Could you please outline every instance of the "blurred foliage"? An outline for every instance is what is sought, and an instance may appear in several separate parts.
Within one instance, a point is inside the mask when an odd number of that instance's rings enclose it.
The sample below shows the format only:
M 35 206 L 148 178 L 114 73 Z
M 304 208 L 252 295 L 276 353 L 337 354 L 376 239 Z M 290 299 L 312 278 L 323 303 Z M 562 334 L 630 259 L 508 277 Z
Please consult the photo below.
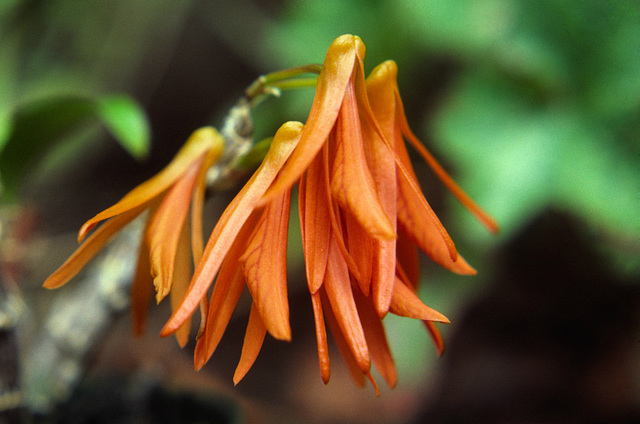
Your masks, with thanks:
M 102 1 L 101 5 L 68 1 L 43 2 L 14 0 L 2 2 L 0 9 L 0 120 L 0 192 L 4 201 L 15 199 L 16 193 L 25 178 L 36 172 L 47 155 L 64 158 L 69 162 L 88 144 L 93 144 L 100 139 L 95 132 L 85 132 L 81 143 L 70 142 L 81 130 L 100 122 L 119 143 L 135 158 L 142 159 L 148 153 L 150 142 L 150 127 L 143 109 L 132 96 L 107 94 L 126 89 L 132 91 L 130 84 L 133 72 L 143 57 L 142 52 L 150 34 L 148 30 L 156 16 L 147 12 L 142 4 L 120 5 L 108 7 L 111 2 Z M 181 13 L 176 13 L 167 22 L 159 41 L 171 37 L 170 24 Z M 59 163 L 59 167 L 68 167 L 70 163 Z
M 634 0 L 606 1 L 595 0 L 539 1 L 516 0 L 342 1 L 316 2 L 300 0 L 291 2 L 283 22 L 272 28 L 268 40 L 287 62 L 304 61 L 341 32 L 359 33 L 369 48 L 369 67 L 390 56 L 399 63 L 400 92 L 413 104 L 418 96 L 428 97 L 434 93 L 414 93 L 412 87 L 425 87 L 419 78 L 427 78 L 438 62 L 454 63 L 445 98 L 436 105 L 435 113 L 428 112 L 423 130 L 414 123 L 414 129 L 453 165 L 458 182 L 501 223 L 503 234 L 511 235 L 547 207 L 557 207 L 570 211 L 610 237 L 618 247 L 612 255 L 626 257 L 621 264 L 628 271 L 639 272 L 640 205 L 640 9 Z M 464 210 L 456 205 L 456 220 L 476 244 L 488 246 L 490 240 Z
M 147 154 L 149 146 L 149 128 L 144 113 L 131 98 L 124 96 L 110 96 L 95 100 L 81 97 L 56 96 L 19 107 L 7 121 L 8 130 L 4 139 L 0 139 L 0 162 L 2 195 L 5 199 L 14 197 L 20 181 L 54 145 L 55 141 L 64 139 L 75 129 L 88 121 L 99 119 L 129 153 L 140 160 Z

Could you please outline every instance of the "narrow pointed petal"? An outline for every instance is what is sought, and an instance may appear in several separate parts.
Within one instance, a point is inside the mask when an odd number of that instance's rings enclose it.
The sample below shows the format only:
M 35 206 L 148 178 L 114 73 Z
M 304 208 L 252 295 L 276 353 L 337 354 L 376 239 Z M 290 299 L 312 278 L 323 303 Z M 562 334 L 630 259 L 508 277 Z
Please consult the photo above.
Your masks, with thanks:
M 206 321 L 204 333 L 197 341 L 194 353 L 194 366 L 195 370 L 200 370 L 212 356 L 219 344 L 245 287 L 245 282 L 243 272 L 238 268 L 237 272 L 229 280 L 225 279 L 215 284 L 220 289 L 216 292 L 212 293 Z M 219 308 L 214 307 L 219 304 Z
M 325 143 L 341 108 L 345 91 L 350 79 L 356 58 L 356 53 L 364 55 L 364 52 L 359 53 L 363 48 L 358 41 L 358 37 L 351 35 L 343 35 L 335 40 L 329 48 L 326 55 L 322 70 L 317 79 L 316 94 L 298 146 L 285 166 L 274 186 L 269 189 L 265 197 L 266 199 L 292 186 L 294 182 L 298 180 Z
M 408 287 L 401 281 L 397 279 L 394 288 L 390 311 L 396 315 L 417 319 L 449 323 L 449 320 L 443 315 L 437 311 L 429 307 L 422 302 L 412 289 Z
M 331 176 L 331 191 L 342 207 L 349 209 L 367 231 L 375 237 L 386 239 L 395 239 L 395 233 L 391 222 L 384 211 L 377 193 L 373 179 L 367 165 L 364 150 L 357 103 L 352 85 L 347 86 L 342 108 L 336 123 L 336 153 Z
M 374 378 L 370 372 L 369 372 L 364 375 L 368 378 L 372 385 L 374 389 L 377 398 L 378 397 L 380 396 L 380 392 L 379 387 L 377 384 L 377 383 Z
M 197 130 L 193 133 L 168 166 L 155 176 L 135 188 L 114 205 L 98 214 L 86 222 L 79 231 L 78 240 L 82 241 L 85 237 L 99 222 L 146 204 L 166 190 L 180 178 L 192 164 L 194 160 L 212 149 L 221 151 L 223 144 L 222 139 L 217 130 L 211 127 L 206 127 Z
M 174 271 L 174 265 L 180 237 L 188 214 L 193 190 L 202 160 L 194 162 L 186 171 L 184 176 L 179 179 L 167 192 L 150 222 L 145 235 L 150 251 L 151 274 L 154 280 L 154 285 L 156 289 L 156 299 L 158 303 L 168 294 L 171 289 Z
M 380 127 L 368 100 L 367 91 L 363 75 L 363 63 L 359 61 L 356 67 L 355 89 L 361 114 L 365 122 L 373 128 L 390 150 L 394 152 L 394 157 L 397 167 L 399 195 L 398 208 L 398 217 L 401 222 L 404 218 L 406 224 L 408 217 L 406 211 L 401 211 L 401 203 L 404 202 L 404 206 L 410 206 L 413 210 L 414 217 L 427 226 L 429 230 L 423 234 L 426 238 L 420 248 L 427 246 L 438 247 L 437 252 L 433 249 L 425 253 L 432 254 L 440 260 L 445 261 L 440 255 L 442 244 L 446 248 L 450 257 L 450 262 L 456 262 L 458 253 L 448 233 L 426 201 L 420 189 L 412 169 L 408 156 L 402 158 L 402 150 L 406 151 L 402 142 L 393 143 L 384 133 Z M 417 238 L 422 231 L 411 228 Z M 383 85 L 389 88 L 389 82 Z M 384 71 L 383 77 L 388 78 Z
M 300 180 L 299 189 L 299 213 L 306 274 L 309 291 L 313 294 L 317 292 L 323 282 L 326 268 L 331 230 L 330 206 L 325 195 L 326 189 L 321 158 L 317 157 L 310 165 L 308 170 Z
M 357 264 L 351 254 L 348 250 L 345 241 L 346 236 L 345 232 L 345 228 L 342 222 L 342 211 L 336 200 L 332 198 L 330 187 L 329 172 L 329 161 L 334 162 L 334 157 L 330 157 L 330 150 L 335 150 L 330 147 L 334 145 L 333 135 L 330 135 L 329 141 L 329 145 L 323 148 L 323 173 L 325 177 L 325 184 L 322 185 L 325 189 L 325 195 L 332 232 L 338 248 L 352 275 L 357 281 L 362 278 Z
M 403 134 L 409 142 L 419 153 L 431 168 L 436 175 L 458 200 L 464 206 L 491 232 L 495 234 L 499 231 L 499 227 L 496 221 L 473 200 L 453 179 L 413 133 L 410 128 L 407 121 L 400 96 L 396 84 L 396 102 L 398 109 L 397 120 Z
M 185 223 L 183 223 L 175 257 L 175 264 L 173 269 L 172 284 L 170 300 L 172 309 L 176 307 L 184 295 L 188 286 L 191 274 L 191 255 L 189 237 L 189 226 Z M 180 347 L 184 347 L 187 343 L 190 335 L 191 325 L 191 320 L 187 320 L 175 333 L 176 338 Z
M 279 340 L 291 341 L 291 330 L 289 320 L 289 309 L 287 293 L 287 278 L 286 261 L 291 189 L 289 189 L 274 198 L 265 208 L 246 248 L 245 252 L 239 261 L 244 264 L 244 274 L 255 305 L 260 313 L 262 321 L 272 336 Z
M 311 294 L 311 297 L 313 308 L 317 345 L 320 371 L 322 380 L 326 385 L 329 381 L 330 377 L 330 362 L 326 330 L 322 306 L 321 295 L 319 291 Z
M 392 223 L 394 231 L 398 232 L 397 224 L 397 186 L 396 163 L 393 151 L 387 146 L 376 130 L 365 120 L 362 125 L 365 142 L 365 153 L 382 207 Z M 372 277 L 373 301 L 379 316 L 383 317 L 388 311 L 391 299 L 396 268 L 396 247 L 397 239 L 375 241 L 374 271 Z M 378 124 L 380 130 L 387 140 L 394 145 L 401 141 L 401 136 L 395 127 L 395 113 L 393 92 L 377 83 L 378 80 L 370 76 L 366 82 L 366 90 L 371 110 Z M 371 75 L 375 76 L 375 68 Z
M 206 184 L 207 172 L 212 165 L 218 160 L 224 148 L 224 142 L 221 138 L 219 147 L 218 144 L 206 154 L 203 165 L 200 170 L 192 196 L 191 217 L 191 247 L 194 266 L 200 261 L 204 249 L 202 216 L 207 185 Z M 201 319 L 197 337 L 198 339 L 204 333 L 206 320 L 208 315 L 208 300 L 204 295 L 200 303 L 200 309 Z
M 347 244 L 349 253 L 358 266 L 359 275 L 356 279 L 360 291 L 367 297 L 370 290 L 373 271 L 374 257 L 374 245 L 377 240 L 372 237 L 361 225 L 359 221 L 348 211 L 344 211 L 344 219 L 346 228 L 347 240 Z
M 233 244 L 229 250 L 221 267 L 211 294 L 204 332 L 197 342 L 194 357 L 195 370 L 201 369 L 215 351 L 224 333 L 246 284 L 240 264 L 240 258 L 243 253 L 260 214 L 254 212 L 249 217 L 239 232 Z
M 356 360 L 361 371 L 364 373 L 368 372 L 370 368 L 370 361 L 368 348 L 353 296 L 348 270 L 336 245 L 335 239 L 332 235 L 332 240 L 330 246 L 325 281 L 323 285 L 330 303 L 331 308 L 334 312 L 337 322 L 353 356 Z
M 326 285 L 323 286 L 318 293 L 321 294 L 322 304 L 325 320 L 329 327 L 334 340 L 352 378 L 357 385 L 361 387 L 364 387 L 366 380 L 363 372 L 358 361 L 354 356 L 348 342 L 343 334 L 336 317 L 334 311 L 333 311 L 325 289 Z
M 153 293 L 153 280 L 150 273 L 149 249 L 147 244 L 143 237 L 140 244 L 137 263 L 131 289 L 131 314 L 133 330 L 134 334 L 138 336 L 142 335 L 146 326 L 146 322 L 150 303 Z M 147 219 L 147 225 L 150 218 L 150 215 Z
M 202 255 L 204 247 L 203 236 L 202 214 L 204 206 L 204 200 L 206 192 L 206 176 L 209 169 L 219 158 L 224 148 L 224 142 L 220 136 L 220 140 L 216 140 L 212 149 L 208 151 L 205 156 L 196 181 L 192 196 L 191 215 L 191 227 L 192 225 L 191 237 L 192 255 L 194 264 L 198 263 Z
M 417 181 L 409 179 L 406 174 L 398 173 L 398 223 L 408 235 L 433 261 L 455 273 L 466 275 L 472 275 L 477 272 L 459 256 L 451 239 L 446 230 L 420 191 L 416 189 Z M 406 152 L 403 146 L 398 146 L 398 150 Z M 408 161 L 408 154 L 405 159 Z
M 233 378 L 234 385 L 237 385 L 244 377 L 254 363 L 260 351 L 267 331 L 267 329 L 261 318 L 261 315 L 254 301 L 251 308 L 249 319 L 244 339 L 240 361 L 235 371 Z
M 275 135 L 267 155 L 258 169 L 240 192 L 224 211 L 213 231 L 205 248 L 202 259 L 196 268 L 186 295 L 181 304 L 172 315 L 164 327 L 161 334 L 165 335 L 173 333 L 184 321 L 190 317 L 207 291 L 220 267 L 226 253 L 232 244 L 238 231 L 256 207 L 260 200 L 299 141 L 302 124 L 293 122 L 287 122 L 281 127 Z
M 394 360 L 389 347 L 384 326 L 370 298 L 364 297 L 362 294 L 354 293 L 354 295 L 372 359 L 374 364 L 387 383 L 391 388 L 395 387 L 397 380 L 397 373 Z
M 440 357 L 444 353 L 444 342 L 442 337 L 435 323 L 435 322 L 426 320 L 422 322 L 429 333 L 436 347 L 437 352 Z
M 80 272 L 80 271 L 111 239 L 114 235 L 144 211 L 146 204 L 127 211 L 109 220 L 102 225 L 86 240 L 77 249 L 59 268 L 46 279 L 43 285 L 45 288 L 54 289 L 63 285 Z

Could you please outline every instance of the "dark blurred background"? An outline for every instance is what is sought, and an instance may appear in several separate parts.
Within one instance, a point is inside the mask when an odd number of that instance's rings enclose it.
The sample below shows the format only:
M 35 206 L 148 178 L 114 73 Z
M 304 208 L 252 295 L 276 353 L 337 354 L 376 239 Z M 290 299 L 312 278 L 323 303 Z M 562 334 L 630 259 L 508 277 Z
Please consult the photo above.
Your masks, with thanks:
M 640 423 L 640 8 L 637 1 L 415 0 L 366 1 L 362 0 L 183 0 L 93 0 L 5 0 L 0 2 L 0 258 L 3 271 L 0 318 L 29 314 L 31 327 L 0 320 L 0 412 L 8 421 L 26 419 L 47 422 L 231 422 L 538 423 Z M 466 191 L 499 221 L 502 233 L 492 237 L 452 198 L 416 155 L 414 163 L 426 196 L 478 275 L 470 278 L 451 275 L 424 261 L 421 299 L 450 318 L 452 324 L 442 328 L 446 349 L 439 359 L 420 323 L 389 317 L 385 321 L 401 379 L 395 391 L 383 388 L 381 397 L 353 386 L 334 350 L 332 380 L 325 388 L 318 373 L 310 303 L 303 290 L 291 292 L 293 343 L 285 344 L 268 339 L 253 369 L 235 389 L 231 382 L 246 324 L 246 314 L 237 313 L 220 348 L 202 372 L 192 371 L 192 345 L 181 351 L 174 340 L 156 336 L 168 314 L 166 304 L 154 309 L 147 335 L 135 340 L 127 313 L 117 314 L 82 364 L 82 376 L 66 401 L 34 416 L 13 393 L 20 393 L 20 338 L 31 338 L 47 308 L 64 291 L 46 292 L 39 285 L 75 248 L 75 233 L 82 223 L 165 166 L 193 130 L 208 123 L 219 127 L 227 110 L 256 77 L 268 72 L 323 60 L 328 44 L 344 32 L 360 35 L 367 47 L 366 72 L 387 58 L 398 62 L 400 88 L 411 127 Z M 268 100 L 255 109 L 256 140 L 269 135 L 287 120 L 305 120 L 313 94 L 311 90 Z M 90 104 L 101 104 L 115 95 L 128 99 L 117 111 L 135 123 L 126 137 L 114 137 L 105 114 L 69 112 Z M 233 193 L 224 193 L 209 200 L 211 222 Z M 293 262 L 290 271 L 295 285 L 301 267 Z

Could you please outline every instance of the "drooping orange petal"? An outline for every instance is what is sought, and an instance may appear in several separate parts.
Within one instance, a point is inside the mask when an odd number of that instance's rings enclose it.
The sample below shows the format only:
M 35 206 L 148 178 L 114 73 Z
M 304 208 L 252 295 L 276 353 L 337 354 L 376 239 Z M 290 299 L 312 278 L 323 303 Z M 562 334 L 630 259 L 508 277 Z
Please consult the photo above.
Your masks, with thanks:
M 444 351 L 444 342 L 442 336 L 436 326 L 435 322 L 426 320 L 422 321 L 429 333 L 436 347 L 437 352 L 440 357 Z
M 240 361 L 235 371 L 233 378 L 234 385 L 237 385 L 243 378 L 253 365 L 261 349 L 267 330 L 267 329 L 261 318 L 261 315 L 254 301 L 251 308 L 249 319 L 244 339 Z
M 149 247 L 144 237 L 141 238 L 136 267 L 131 289 L 131 313 L 133 330 L 135 335 L 139 336 L 143 334 L 145 329 L 150 301 L 154 291 L 153 282 L 150 271 L 149 252 Z M 152 205 L 148 213 L 144 227 L 145 231 L 158 205 Z
M 207 172 L 212 165 L 216 162 L 222 153 L 224 148 L 224 141 L 221 137 L 218 143 L 217 141 L 214 147 L 205 154 L 204 161 L 197 178 L 192 197 L 191 216 L 191 242 L 192 256 L 194 267 L 200 261 L 204 249 L 202 216 L 207 185 Z M 208 301 L 206 297 L 202 297 L 200 304 L 200 309 L 201 319 L 197 337 L 199 338 L 204 332 L 204 328 L 208 314 Z
M 189 211 L 193 190 L 202 162 L 202 157 L 192 163 L 183 176 L 168 190 L 156 212 L 153 216 L 145 233 L 150 252 L 150 258 L 151 272 L 156 290 L 156 299 L 158 303 L 168 294 L 171 289 L 174 272 L 174 265 L 180 237 Z
M 322 379 L 325 384 L 329 383 L 330 373 L 330 362 L 326 330 L 322 306 L 322 302 L 320 292 L 318 291 L 311 294 L 313 309 L 318 352 L 320 371 Z
M 398 124 L 404 136 L 423 158 L 442 182 L 460 202 L 464 206 L 491 232 L 495 234 L 499 231 L 499 227 L 496 221 L 473 200 L 453 179 L 413 133 L 410 128 L 404 112 L 404 109 L 395 78 L 394 79 L 395 91 L 396 95 L 397 115 Z M 395 62 L 391 62 L 394 67 Z
M 397 187 L 396 164 L 394 155 L 374 128 L 365 120 L 362 127 L 365 144 L 365 153 L 378 195 L 384 211 L 392 223 L 393 230 L 397 232 Z M 373 299 L 378 314 L 381 318 L 388 310 L 391 300 L 396 264 L 396 247 L 397 239 L 375 241 L 374 271 L 372 277 Z M 371 109 L 384 136 L 395 146 L 401 136 L 395 127 L 395 111 L 393 103 L 393 93 L 376 83 L 375 79 L 371 82 L 367 79 L 366 89 Z
M 349 270 L 356 280 L 360 280 L 362 278 L 357 264 L 347 248 L 345 241 L 345 228 L 342 224 L 341 213 L 340 207 L 332 196 L 330 188 L 329 169 L 329 162 L 333 162 L 335 156 L 333 147 L 335 144 L 333 134 L 329 135 L 329 144 L 324 146 L 322 152 L 323 170 L 323 174 L 325 178 L 325 183 L 323 184 L 326 201 L 332 232 L 338 247 L 346 263 Z
M 45 288 L 54 289 L 63 285 L 80 272 L 80 271 L 109 241 L 114 235 L 144 211 L 147 205 L 142 205 L 127 211 L 109 220 L 102 225 L 86 240 L 77 249 L 59 268 L 46 279 L 43 285 Z
M 363 387 L 366 380 L 358 362 L 354 357 L 350 347 L 345 338 L 341 330 L 331 306 L 325 290 L 325 285 L 318 292 L 321 296 L 325 320 L 329 327 L 334 340 L 348 369 L 350 374 L 354 381 L 358 386 Z
M 186 222 L 183 223 L 175 256 L 175 264 L 173 268 L 172 285 L 170 299 L 172 309 L 176 308 L 184 294 L 190 280 L 192 267 L 191 266 L 191 257 L 189 227 Z M 175 333 L 176 338 L 180 347 L 184 347 L 187 343 L 190 335 L 191 325 L 191 320 L 187 320 Z
M 449 320 L 443 315 L 437 311 L 429 307 L 423 303 L 413 290 L 408 287 L 400 280 L 396 279 L 394 287 L 390 311 L 396 315 L 417 319 L 449 323 Z
M 353 296 L 348 269 L 337 247 L 333 234 L 331 240 L 325 280 L 323 285 L 330 303 L 331 308 L 334 312 L 337 322 L 353 356 L 356 360 L 360 369 L 363 373 L 367 373 L 370 368 L 370 361 L 368 348 Z
M 290 189 L 283 192 L 266 205 L 243 255 L 240 260 L 244 265 L 244 272 L 247 284 L 263 322 L 270 334 L 277 339 L 291 341 L 291 330 L 289 320 L 289 308 L 287 294 L 287 277 L 286 264 L 287 244 L 291 191 Z
M 203 335 L 197 341 L 194 357 L 195 370 L 201 369 L 215 351 L 223 335 L 244 288 L 246 284 L 243 272 L 240 265 L 240 258 L 243 253 L 257 221 L 259 216 L 257 211 L 250 215 L 238 233 L 224 260 L 212 291 Z
M 376 240 L 363 228 L 358 220 L 348 211 L 343 211 L 345 225 L 346 229 L 347 243 L 349 253 L 357 264 L 359 272 L 358 278 L 355 278 L 362 293 L 366 296 L 369 294 L 373 271 L 374 253 L 374 244 Z
M 362 225 L 372 236 L 384 239 L 392 239 L 396 237 L 393 227 L 380 202 L 373 179 L 367 165 L 365 156 L 357 104 L 352 84 L 347 85 L 342 108 L 338 116 L 335 129 L 336 139 L 336 152 L 331 177 L 331 191 L 342 207 L 349 209 Z
M 218 159 L 222 153 L 224 148 L 224 141 L 221 137 L 215 141 L 213 146 L 206 154 L 195 184 L 192 197 L 191 216 L 191 226 L 192 228 L 191 235 L 192 257 L 195 265 L 200 259 L 204 250 L 202 215 L 206 190 L 206 176 L 209 169 Z
M 109 208 L 101 212 L 86 222 L 79 231 L 78 240 L 82 241 L 85 237 L 99 222 L 138 207 L 147 203 L 169 188 L 179 178 L 186 172 L 196 158 L 200 157 L 208 151 L 213 150 L 221 150 L 224 143 L 219 133 L 213 127 L 205 127 L 197 130 L 193 133 L 168 166 L 155 176 L 135 188 L 127 194 L 118 202 Z
M 285 166 L 274 185 L 268 190 L 265 196 L 265 202 L 274 195 L 292 186 L 300 177 L 320 150 L 334 125 L 343 101 L 344 94 L 352 73 L 357 54 L 364 56 L 364 46 L 357 36 L 350 35 L 344 35 L 337 38 L 328 49 L 322 69 L 317 79 L 316 94 L 298 146 Z
M 207 291 L 220 267 L 226 253 L 235 239 L 237 233 L 249 216 L 257 206 L 260 200 L 299 141 L 303 125 L 296 122 L 287 122 L 281 126 L 275 135 L 268 153 L 259 168 L 222 214 L 207 243 L 202 259 L 196 268 L 186 295 L 181 304 L 174 312 L 162 330 L 161 335 L 167 335 L 173 333 L 184 321 L 190 317 Z
M 385 136 L 374 115 L 368 100 L 367 89 L 364 79 L 363 64 L 360 59 L 356 64 L 354 72 L 356 76 L 354 87 L 361 116 L 366 123 L 371 126 L 381 138 L 390 151 L 394 152 L 398 176 L 399 194 L 411 200 L 410 205 L 415 209 L 416 215 L 421 216 L 420 220 L 430 229 L 426 234 L 434 241 L 439 237 L 439 244 L 444 244 L 452 262 L 456 262 L 458 254 L 454 244 L 446 230 L 428 204 L 421 191 L 414 174 L 411 169 L 411 163 L 402 159 L 397 149 L 404 148 L 404 143 L 400 142 L 393 143 Z M 387 66 L 380 66 L 373 70 L 378 71 L 386 78 L 388 78 Z M 390 88 L 389 83 L 385 87 Z
M 131 294 L 131 314 L 133 331 L 136 336 L 142 335 L 145 329 L 150 301 L 153 294 L 153 281 L 150 274 L 149 256 L 147 244 L 142 239 L 134 278 L 132 283 Z
M 376 367 L 387 383 L 391 388 L 395 387 L 397 380 L 397 373 L 394 360 L 388 344 L 385 330 L 381 320 L 373 304 L 372 300 L 356 292 L 354 296 L 358 310 L 360 316 L 372 359 Z
M 398 223 L 410 238 L 422 250 L 436 263 L 453 272 L 465 275 L 472 275 L 476 272 L 463 258 L 459 256 L 451 239 L 433 210 L 431 208 L 421 192 L 416 192 L 417 180 L 411 180 L 412 176 L 398 172 Z M 398 156 L 407 164 L 406 169 L 411 169 L 408 154 L 402 142 L 397 144 Z
M 213 354 L 218 346 L 246 285 L 242 271 L 239 267 L 230 280 L 225 279 L 220 281 L 220 288 L 211 298 L 203 334 L 197 341 L 194 353 L 194 366 L 195 370 L 199 370 L 203 367 Z M 214 307 L 216 303 L 221 305 L 218 309 Z
M 315 294 L 322 284 L 325 274 L 331 228 L 329 204 L 325 195 L 326 190 L 321 157 L 319 155 L 310 165 L 307 171 L 300 180 L 299 187 L 299 210 L 300 226 L 305 262 L 307 281 L 310 293 Z

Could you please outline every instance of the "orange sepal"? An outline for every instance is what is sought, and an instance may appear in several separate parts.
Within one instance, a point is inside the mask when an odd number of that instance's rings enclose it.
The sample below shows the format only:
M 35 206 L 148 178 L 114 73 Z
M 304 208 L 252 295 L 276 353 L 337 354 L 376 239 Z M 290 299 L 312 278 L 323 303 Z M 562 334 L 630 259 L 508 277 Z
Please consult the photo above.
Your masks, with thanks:
M 166 190 L 180 178 L 192 164 L 195 158 L 200 157 L 208 151 L 221 152 L 224 146 L 224 142 L 218 131 L 211 127 L 205 127 L 194 131 L 185 144 L 179 151 L 169 165 L 153 177 L 138 186 L 128 193 L 118 202 L 109 208 L 101 212 L 86 222 L 81 228 L 78 235 L 78 240 L 82 241 L 86 236 L 99 222 L 146 204 Z
M 410 173 L 398 173 L 398 223 L 406 233 L 434 262 L 455 273 L 466 275 L 472 275 L 477 272 L 459 256 L 448 233 L 420 191 L 416 189 L 418 183 Z M 407 153 L 403 144 L 399 143 L 397 147 L 400 157 L 406 164 L 406 169 L 411 169 Z
M 300 143 L 292 154 L 290 159 L 283 168 L 279 177 L 272 187 L 266 192 L 264 203 L 274 195 L 290 187 L 298 180 L 325 143 L 335 122 L 343 102 L 343 98 L 353 70 L 357 54 L 364 55 L 364 46 L 356 35 L 344 35 L 337 38 L 328 49 L 322 69 L 317 79 L 316 92 L 306 124 L 300 138 Z
M 372 361 L 389 386 L 392 388 L 397 384 L 397 372 L 393 358 L 388 343 L 385 330 L 371 299 L 355 292 L 354 296 L 369 348 Z
M 311 299 L 313 308 L 318 354 L 320 371 L 322 380 L 326 385 L 329 381 L 330 377 L 330 362 L 325 322 L 323 313 L 321 295 L 319 291 L 311 294 Z
M 289 189 L 277 196 L 265 207 L 242 256 L 240 262 L 242 263 L 247 284 L 263 322 L 271 335 L 278 340 L 291 341 L 291 330 L 289 320 L 289 308 L 287 294 L 287 276 L 286 265 L 287 243 L 291 190 Z
M 343 211 L 344 223 L 346 230 L 347 243 L 349 254 L 357 264 L 359 274 L 357 278 L 354 277 L 358 284 L 359 290 L 367 296 L 370 290 L 373 270 L 374 254 L 374 244 L 376 240 L 363 228 L 358 220 L 352 215 L 349 210 Z
M 372 126 L 368 120 L 364 120 L 362 126 L 365 143 L 365 152 L 367 160 L 383 210 L 393 224 L 393 229 L 399 237 L 397 225 L 397 181 L 396 162 L 393 151 L 385 143 L 378 133 L 378 129 Z M 372 280 L 373 302 L 379 317 L 383 317 L 388 311 L 391 300 L 396 266 L 396 250 L 397 238 L 389 240 L 376 240 L 374 248 L 375 254 L 374 258 Z M 395 110 L 393 104 L 393 93 L 389 93 L 385 86 L 382 90 L 377 84 L 370 82 L 371 76 L 366 81 L 366 88 L 370 109 L 379 125 L 379 129 L 392 146 L 398 143 L 400 135 L 395 126 Z M 364 104 L 361 108 L 367 113 L 367 108 Z
M 423 158 L 442 182 L 460 202 L 464 206 L 491 232 L 495 234 L 499 232 L 499 226 L 496 221 L 473 200 L 453 179 L 413 133 L 410 128 L 407 121 L 397 85 L 394 78 L 396 95 L 397 115 L 398 124 L 404 136 Z
M 342 332 L 331 306 L 325 289 L 326 285 L 324 285 L 318 292 L 321 296 L 324 315 L 326 322 L 329 327 L 334 340 L 352 378 L 357 385 L 361 387 L 364 387 L 366 379 L 358 362 L 353 355 L 352 351 Z
M 444 351 L 444 342 L 442 336 L 436 326 L 435 322 L 424 320 L 423 323 L 434 343 L 438 354 L 440 357 Z
M 160 333 L 165 336 L 174 332 L 186 320 L 191 316 L 213 281 L 227 252 L 235 239 L 237 233 L 249 216 L 257 206 L 260 200 L 299 141 L 303 124 L 295 122 L 287 122 L 281 126 L 275 135 L 267 155 L 258 169 L 243 188 L 225 210 L 216 225 L 205 247 L 203 255 L 196 268 L 186 295 L 181 304 L 174 312 Z
M 449 320 L 439 312 L 429 307 L 423 303 L 413 290 L 408 287 L 400 280 L 396 279 L 393 292 L 392 301 L 390 307 L 390 311 L 395 315 L 417 319 L 440 322 L 449 324 Z
M 335 130 L 336 150 L 331 177 L 331 191 L 333 196 L 344 208 L 349 209 L 371 236 L 392 240 L 396 236 L 391 222 L 384 211 L 377 193 L 373 179 L 366 162 L 357 104 L 352 85 L 350 83 L 346 89 L 342 108 L 337 120 Z
M 254 301 L 252 305 L 243 344 L 240 361 L 235 371 L 233 378 L 234 385 L 236 385 L 241 381 L 252 366 L 257 358 L 263 344 L 267 329 L 261 318 L 261 315 Z
M 257 212 L 253 212 L 238 233 L 234 242 L 224 260 L 212 291 L 207 314 L 204 332 L 197 342 L 194 355 L 195 370 L 201 369 L 215 351 L 223 335 L 244 288 L 246 284 L 239 260 L 243 252 L 259 216 Z
M 170 301 L 172 309 L 176 307 L 184 295 L 190 279 L 191 273 L 191 256 L 189 232 L 189 227 L 187 223 L 183 223 L 179 238 L 175 256 L 175 263 L 172 272 L 172 287 L 170 293 Z M 187 320 L 175 333 L 176 338 L 180 347 L 184 347 L 187 343 L 190 335 L 191 325 L 191 320 Z
M 300 226 L 308 287 L 311 294 L 315 294 L 323 283 L 326 267 L 331 229 L 329 205 L 325 194 L 326 190 L 323 172 L 322 158 L 318 156 L 310 165 L 308 170 L 301 178 L 299 184 L 299 210 Z
M 136 336 L 141 336 L 144 332 L 146 324 L 150 302 L 153 292 L 153 280 L 150 273 L 149 250 L 146 241 L 143 239 L 140 244 L 136 269 L 131 288 L 131 314 L 133 331 Z
M 323 285 L 329 300 L 330 306 L 333 311 L 341 331 L 346 341 L 353 356 L 356 360 L 361 371 L 364 373 L 368 372 L 370 368 L 370 360 L 368 348 L 353 296 L 348 269 L 337 247 L 334 236 L 332 235 L 329 252 L 325 281 Z
M 127 211 L 109 220 L 99 227 L 88 239 L 84 241 L 68 259 L 55 271 L 46 279 L 43 285 L 45 288 L 54 289 L 66 284 L 69 280 L 79 273 L 82 268 L 105 246 L 115 234 L 139 215 L 146 208 L 146 204 Z
M 145 232 L 145 238 L 149 246 L 151 273 L 156 291 L 156 299 L 158 303 L 171 291 L 176 256 L 180 237 L 189 211 L 193 190 L 203 158 L 194 161 L 184 174 L 165 194 L 157 210 L 153 215 Z

